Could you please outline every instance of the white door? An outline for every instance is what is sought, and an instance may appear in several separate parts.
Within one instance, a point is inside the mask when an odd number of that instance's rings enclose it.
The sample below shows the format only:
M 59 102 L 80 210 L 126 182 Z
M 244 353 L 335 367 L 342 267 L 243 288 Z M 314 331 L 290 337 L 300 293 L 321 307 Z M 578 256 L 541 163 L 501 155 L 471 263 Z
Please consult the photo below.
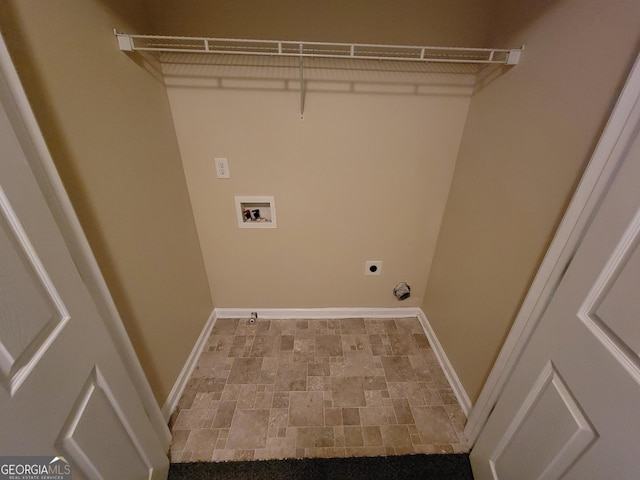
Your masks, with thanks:
M 25 131 L 16 115 L 15 84 L 10 89 L 8 81 L 17 78 L 9 62 L 2 61 L 0 72 L 0 456 L 62 456 L 71 461 L 73 478 L 134 480 L 167 478 L 168 459 L 107 329 L 67 247 L 45 197 L 36 180 L 24 139 Z M 5 44 L 0 41 L 0 54 L 7 60 Z
M 531 479 L 620 480 L 640 478 L 640 111 L 640 94 L 631 100 L 635 106 L 624 127 L 633 133 L 616 150 L 616 155 L 610 162 L 615 170 L 578 248 L 527 345 L 524 349 L 471 453 L 472 466 L 476 479 L 524 480 Z M 638 85 L 640 78 L 638 63 L 631 78 Z

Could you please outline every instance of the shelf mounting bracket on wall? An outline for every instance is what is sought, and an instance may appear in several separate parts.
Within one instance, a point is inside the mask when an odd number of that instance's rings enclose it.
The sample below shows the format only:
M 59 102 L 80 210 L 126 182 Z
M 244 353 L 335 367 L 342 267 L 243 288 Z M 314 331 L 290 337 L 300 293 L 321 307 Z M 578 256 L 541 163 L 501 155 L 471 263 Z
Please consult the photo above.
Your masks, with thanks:
M 305 98 L 305 88 L 304 73 L 304 69 L 303 44 L 300 44 L 299 47 L 300 56 L 299 61 L 300 85 L 300 117 L 302 120 L 304 116 Z

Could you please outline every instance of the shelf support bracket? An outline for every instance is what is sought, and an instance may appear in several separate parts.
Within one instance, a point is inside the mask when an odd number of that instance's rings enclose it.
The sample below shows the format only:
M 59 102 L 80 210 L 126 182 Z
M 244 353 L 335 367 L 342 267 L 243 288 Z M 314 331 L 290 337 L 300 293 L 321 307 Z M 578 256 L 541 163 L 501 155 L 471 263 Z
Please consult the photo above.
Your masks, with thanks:
M 524 44 L 521 48 L 517 49 L 510 49 L 507 54 L 507 56 L 505 64 L 511 66 L 517 65 L 519 63 L 520 57 L 524 49 Z
M 300 117 L 302 120 L 304 115 L 305 99 L 305 92 L 304 69 L 303 44 L 299 44 L 299 51 L 300 55 L 299 60 L 300 87 Z
M 117 36 L 118 45 L 121 51 L 134 51 L 133 43 L 132 39 L 130 35 L 124 34 L 119 33 L 115 28 L 113 33 Z

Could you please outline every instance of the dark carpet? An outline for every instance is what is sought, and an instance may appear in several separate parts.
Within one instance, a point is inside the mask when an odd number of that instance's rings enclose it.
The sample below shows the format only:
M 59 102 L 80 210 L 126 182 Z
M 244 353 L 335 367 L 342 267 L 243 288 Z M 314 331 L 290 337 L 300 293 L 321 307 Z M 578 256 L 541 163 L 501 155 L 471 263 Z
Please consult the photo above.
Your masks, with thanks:
M 336 458 L 327 459 L 321 458 L 208 463 L 204 462 L 171 464 L 168 480 L 209 480 L 220 479 L 265 480 L 298 479 L 312 480 L 337 479 L 354 480 L 389 479 L 408 480 L 412 479 L 429 480 L 473 480 L 468 454 L 441 454 L 437 455 L 411 455 L 380 457 Z

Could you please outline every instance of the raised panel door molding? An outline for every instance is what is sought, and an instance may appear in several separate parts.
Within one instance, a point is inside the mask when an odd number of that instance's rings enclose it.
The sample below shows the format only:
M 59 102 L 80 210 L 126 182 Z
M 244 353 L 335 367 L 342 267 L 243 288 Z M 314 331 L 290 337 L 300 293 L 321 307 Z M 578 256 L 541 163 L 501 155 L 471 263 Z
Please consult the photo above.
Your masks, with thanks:
M 98 367 L 94 367 L 79 395 L 74 407 L 67 420 L 58 438 L 57 446 L 74 460 L 74 468 L 79 468 L 87 478 L 105 479 L 116 478 L 151 478 L 152 465 L 134 432 L 133 428 L 127 420 L 114 395 Z M 109 438 L 101 438 L 96 432 L 109 432 Z M 113 450 L 112 455 L 108 450 Z M 133 477 L 132 472 L 137 473 Z
M 7 390 L 14 395 L 60 332 L 70 317 L 68 311 L 57 292 L 36 252 L 21 225 L 4 192 L 0 186 L 0 277 L 0 379 Z
M 640 278 L 640 214 L 638 210 L 599 276 L 580 309 L 577 315 L 587 328 L 636 381 L 640 385 L 640 332 L 637 327 L 638 315 L 640 311 L 640 293 L 638 289 Z
M 549 480 L 559 478 L 570 465 L 596 440 L 598 436 L 553 364 L 549 362 L 545 366 L 491 456 L 490 463 L 494 479 L 507 480 L 516 478 L 520 480 Z M 539 438 L 544 438 L 545 442 L 540 442 Z

